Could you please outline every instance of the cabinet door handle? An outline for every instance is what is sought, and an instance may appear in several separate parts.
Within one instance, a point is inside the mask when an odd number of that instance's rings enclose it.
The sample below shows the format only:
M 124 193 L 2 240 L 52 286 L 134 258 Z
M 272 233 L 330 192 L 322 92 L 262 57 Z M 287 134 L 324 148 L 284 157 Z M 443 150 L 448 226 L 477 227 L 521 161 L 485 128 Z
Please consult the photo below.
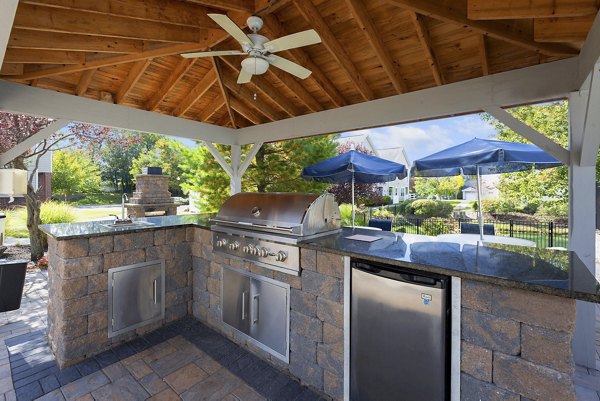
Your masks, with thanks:
M 254 324 L 258 323 L 259 319 L 259 298 L 260 294 L 257 294 L 253 297 L 254 301 L 254 305 L 255 307 L 253 317 L 254 315 L 253 324 Z
M 153 282 L 153 298 L 154 304 L 157 304 L 157 282 L 156 278 Z
M 245 320 L 246 316 L 246 300 L 245 302 L 246 296 L 246 291 L 243 291 L 242 294 L 242 302 L 241 311 L 242 321 Z

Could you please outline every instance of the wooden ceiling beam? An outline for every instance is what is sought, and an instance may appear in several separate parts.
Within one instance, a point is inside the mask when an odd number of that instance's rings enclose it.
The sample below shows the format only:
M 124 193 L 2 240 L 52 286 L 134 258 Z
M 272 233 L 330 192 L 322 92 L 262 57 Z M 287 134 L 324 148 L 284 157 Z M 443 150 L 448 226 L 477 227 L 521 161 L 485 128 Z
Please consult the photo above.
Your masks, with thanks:
M 70 34 L 53 32 L 45 32 L 41 33 L 38 31 L 14 28 L 11 33 L 8 44 L 9 48 L 29 49 L 40 50 L 54 50 L 107 53 L 137 53 L 144 50 L 144 42 L 139 40 L 121 38 L 99 37 L 100 36 Z
M 259 102 L 258 99 L 253 101 L 254 93 L 247 85 L 238 85 L 235 78 L 232 74 L 224 74 L 222 78 L 224 86 L 229 89 L 231 95 L 235 95 L 236 96 L 245 103 L 249 105 L 261 114 L 271 121 L 276 121 L 285 117 L 266 102 Z
M 54 7 L 75 10 L 93 12 L 101 14 L 163 23 L 189 26 L 197 28 L 218 28 L 218 26 L 207 14 L 212 11 L 200 5 L 188 2 L 178 1 L 151 0 L 137 1 L 107 0 L 96 1 L 66 0 L 21 0 L 21 4 L 27 4 Z
M 352 62 L 348 54 L 344 49 L 325 22 L 318 10 L 311 1 L 293 0 L 294 4 L 306 20 L 319 34 L 324 45 L 346 73 L 358 91 L 365 100 L 373 100 L 375 97 L 370 87 Z
M 238 11 L 243 12 L 254 13 L 254 0 L 188 0 L 188 2 L 199 4 L 208 7 L 213 7 L 224 10 L 231 11 Z
M 24 65 L 22 64 L 3 64 L 0 69 L 0 75 L 9 76 L 15 75 L 19 75 L 23 74 L 24 69 Z
M 161 85 L 158 91 L 150 98 L 146 104 L 146 110 L 155 111 L 163 100 L 173 88 L 187 73 L 194 63 L 194 59 L 181 58 L 178 63 L 166 79 Z
M 587 37 L 597 15 L 589 15 L 591 16 L 577 17 L 551 18 L 542 18 L 534 19 L 534 39 L 538 42 L 584 42 Z
M 19 28 L 45 31 L 115 37 L 166 42 L 199 43 L 208 29 L 168 24 L 152 21 L 147 21 L 83 11 L 33 5 L 22 3 L 19 7 L 13 26 Z
M 402 78 L 397 66 L 394 62 L 374 24 L 363 1 L 364 0 L 346 0 L 346 3 L 359 27 L 364 33 L 372 48 L 375 52 L 383 68 L 397 93 L 404 93 L 408 91 L 406 84 Z
M 218 110 L 222 108 L 225 103 L 224 98 L 217 96 L 212 102 L 205 106 L 201 113 L 197 116 L 198 121 L 206 121 L 214 115 Z
M 460 2 L 452 2 L 445 5 L 439 2 L 432 2 L 425 0 L 383 0 L 389 4 L 442 21 L 462 26 L 466 29 L 495 38 L 532 51 L 553 56 L 572 56 L 578 54 L 578 49 L 572 46 L 561 44 L 538 43 L 530 36 L 514 30 L 502 22 L 494 21 L 481 21 L 471 20 L 467 18 L 467 12 L 466 8 L 460 9 Z
M 86 63 L 86 57 L 85 53 L 79 52 L 45 50 L 32 51 L 23 49 L 16 49 L 8 48 L 6 52 L 4 60 L 5 63 L 43 64 L 61 64 L 68 65 Z
M 196 85 L 186 96 L 175 109 L 172 114 L 179 117 L 186 113 L 208 90 L 214 85 L 217 80 L 216 72 L 211 68 L 204 76 Z
M 226 106 L 227 114 L 229 115 L 233 128 L 237 128 L 233 112 L 231 108 L 229 99 L 229 95 L 222 81 L 222 72 L 221 67 L 217 58 L 213 57 L 211 59 L 212 64 L 217 76 L 217 81 L 223 98 Z
M 251 82 L 257 90 L 270 99 L 290 117 L 301 115 L 302 111 L 292 102 L 269 82 L 264 76 L 253 76 Z M 233 70 L 236 76 L 239 74 L 241 68 L 238 63 L 231 58 L 223 57 L 220 59 L 232 70 Z
M 244 103 L 234 95 L 230 98 L 232 108 L 238 113 L 251 122 L 256 125 L 262 124 L 265 118 L 260 116 Z
M 472 20 L 524 19 L 532 18 L 577 17 L 598 13 L 598 4 L 597 0 L 513 0 L 509 1 L 503 0 L 467 0 L 467 17 Z
M 337 88 L 331 83 L 331 82 L 327 76 L 322 72 L 321 68 L 314 63 L 304 50 L 300 48 L 292 49 L 287 52 L 291 57 L 292 60 L 307 68 L 313 72 L 309 77 L 309 79 L 313 79 L 335 106 L 340 107 L 348 104 Z M 273 15 L 269 15 L 264 18 L 264 29 L 271 34 L 272 37 L 282 37 L 288 35 L 288 33 L 278 19 Z
M 98 70 L 94 69 L 91 69 L 93 70 L 88 70 L 83 72 L 78 82 L 75 92 L 77 96 L 83 96 L 87 91 L 95 73 Z
M 255 9 L 254 13 L 262 17 L 265 14 L 272 14 L 281 8 L 291 3 L 291 0 L 254 0 L 254 9 Z
M 118 91 L 115 97 L 115 102 L 118 104 L 124 103 L 123 102 L 140 79 L 149 65 L 151 64 L 152 59 L 146 59 L 135 62 L 128 74 L 126 79 L 121 86 Z
M 414 12 L 410 12 L 410 16 L 416 30 L 418 39 L 425 54 L 425 56 L 432 72 L 436 85 L 440 86 L 444 84 L 444 80 L 439 62 L 435 54 L 425 21 L 422 16 Z
M 478 35 L 479 41 L 479 53 L 481 61 L 482 71 L 482 75 L 484 76 L 489 75 L 489 65 L 487 52 L 487 48 L 485 35 Z
M 278 80 L 294 94 L 304 104 L 312 111 L 316 112 L 324 110 L 324 108 L 298 80 L 290 74 L 273 66 L 268 68 L 267 74 L 272 77 L 274 77 Z

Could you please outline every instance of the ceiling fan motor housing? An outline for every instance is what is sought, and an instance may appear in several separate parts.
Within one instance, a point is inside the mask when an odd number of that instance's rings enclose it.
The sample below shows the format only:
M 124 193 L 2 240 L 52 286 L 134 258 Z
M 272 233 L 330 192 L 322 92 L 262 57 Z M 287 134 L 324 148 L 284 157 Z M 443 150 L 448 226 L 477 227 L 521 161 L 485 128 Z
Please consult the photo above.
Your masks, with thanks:
M 247 25 L 251 31 L 255 33 L 259 31 L 263 26 L 263 21 L 260 17 L 256 16 L 251 16 L 247 18 Z

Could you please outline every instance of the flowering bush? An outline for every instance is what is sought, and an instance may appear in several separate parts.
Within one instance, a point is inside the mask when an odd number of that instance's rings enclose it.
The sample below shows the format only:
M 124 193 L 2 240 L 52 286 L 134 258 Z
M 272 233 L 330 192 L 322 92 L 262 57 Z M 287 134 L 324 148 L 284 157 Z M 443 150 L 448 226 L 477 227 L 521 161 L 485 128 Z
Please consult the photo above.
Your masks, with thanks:
M 43 256 L 38 260 L 37 264 L 38 268 L 43 269 L 47 269 L 48 267 L 48 258 L 47 260 L 46 256 Z

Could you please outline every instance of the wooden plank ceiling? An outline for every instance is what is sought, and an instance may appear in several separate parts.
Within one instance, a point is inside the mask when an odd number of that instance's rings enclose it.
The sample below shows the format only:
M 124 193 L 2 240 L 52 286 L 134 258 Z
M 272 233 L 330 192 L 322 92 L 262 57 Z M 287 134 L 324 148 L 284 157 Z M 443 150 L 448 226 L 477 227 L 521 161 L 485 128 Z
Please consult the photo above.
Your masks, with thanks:
M 239 128 L 469 79 L 569 57 L 577 54 L 599 9 L 599 0 L 243 0 L 20 0 L 0 78 L 70 94 L 209 123 Z M 206 15 L 211 12 L 227 13 L 239 26 L 244 26 L 247 15 L 256 14 L 264 18 L 265 25 L 261 33 L 271 39 L 312 28 L 320 34 L 323 43 L 280 53 L 285 57 L 313 71 L 307 80 L 300 80 L 274 67 L 244 86 L 236 83 L 241 57 L 185 59 L 178 54 L 189 51 L 239 49 L 238 45 Z

